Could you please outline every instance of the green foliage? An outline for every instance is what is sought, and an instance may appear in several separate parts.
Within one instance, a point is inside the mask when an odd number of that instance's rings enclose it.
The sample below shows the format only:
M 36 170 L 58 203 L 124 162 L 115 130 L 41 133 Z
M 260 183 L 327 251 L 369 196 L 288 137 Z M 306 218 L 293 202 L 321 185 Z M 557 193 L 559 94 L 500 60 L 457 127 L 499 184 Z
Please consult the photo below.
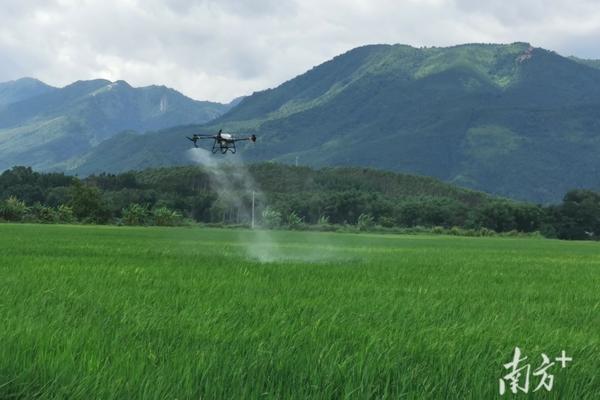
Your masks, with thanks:
M 66 205 L 62 204 L 61 204 L 57 207 L 56 212 L 58 222 L 62 223 L 66 223 L 66 224 L 75 222 L 75 216 L 72 208 Z
M 258 223 L 268 228 L 313 229 L 324 231 L 340 230 L 345 231 L 432 232 L 442 230 L 450 234 L 477 236 L 514 231 L 511 235 L 540 232 L 548 237 L 567 239 L 598 239 L 600 230 L 597 223 L 600 208 L 599 193 L 581 190 L 569 192 L 561 205 L 546 207 L 497 198 L 443 183 L 434 179 L 359 168 L 325 168 L 318 170 L 272 163 L 250 164 L 248 170 L 261 194 L 256 198 L 255 210 Z M 232 188 L 233 202 L 218 194 L 205 169 L 196 167 L 179 167 L 152 169 L 124 174 L 91 176 L 82 181 L 62 175 L 36 173 L 25 167 L 17 167 L 0 175 L 0 188 L 10 189 L 22 184 L 44 201 L 20 202 L 27 209 L 14 216 L 9 203 L 4 220 L 23 220 L 33 222 L 60 222 L 109 223 L 117 221 L 130 225 L 180 225 L 186 217 L 202 223 L 224 226 L 249 226 L 251 211 L 251 194 L 242 186 Z M 221 173 L 236 173 L 235 168 L 223 167 Z M 67 205 L 70 211 L 60 210 Z M 72 186 L 63 186 L 70 181 Z
M 40 82 L 16 82 L 8 89 L 4 83 L 0 83 L 0 136 L 7 137 L 0 150 L 0 171 L 20 163 L 46 169 L 68 168 L 79 163 L 72 158 L 82 156 L 100 142 L 128 129 L 142 133 L 147 131 L 194 123 L 204 123 L 221 115 L 229 109 L 231 105 L 194 100 L 164 86 L 153 86 L 134 88 L 123 81 L 111 82 L 105 80 L 77 81 L 63 88 L 51 88 Z M 130 154 L 130 159 L 140 162 L 142 158 Z M 111 150 L 104 157 L 110 157 Z
M 0 217 L 5 220 L 10 221 L 21 221 L 29 210 L 24 201 L 18 200 L 16 197 L 12 196 L 0 203 Z
M 287 215 L 287 224 L 288 228 L 293 229 L 298 229 L 302 226 L 303 222 L 302 218 L 294 211 L 293 211 Z
M 476 224 L 498 232 L 504 232 L 514 230 L 525 232 L 532 232 L 540 229 L 543 218 L 543 210 L 539 207 L 533 205 L 504 201 L 493 201 L 481 208 L 476 217 Z
M 438 226 L 436 226 L 432 228 L 432 233 L 437 234 L 443 234 L 447 231 L 443 228 L 445 227 Z M 452 229 L 456 228 L 457 227 L 453 227 Z
M 357 226 L 360 231 L 366 231 L 373 227 L 374 225 L 374 217 L 369 214 L 365 214 L 363 213 L 358 217 Z
M 395 218 L 392 216 L 383 215 L 378 218 L 379 225 L 380 225 L 385 228 L 391 228 L 397 225 Z
M 472 44 L 442 48 L 416 48 L 400 45 L 380 45 L 360 47 L 337 57 L 273 89 L 258 92 L 248 97 L 237 107 L 208 126 L 175 128 L 145 135 L 142 143 L 137 135 L 119 135 L 95 148 L 76 169 L 80 174 L 108 170 L 115 172 L 152 166 L 179 165 L 183 162 L 181 155 L 187 145 L 181 138 L 193 132 L 209 133 L 222 128 L 235 132 L 256 133 L 260 140 L 254 145 L 241 145 L 246 160 L 274 160 L 292 164 L 298 156 L 301 164 L 324 166 L 359 165 L 436 177 L 445 181 L 510 198 L 541 203 L 560 202 L 564 193 L 575 187 L 599 188 L 597 172 L 600 168 L 600 115 L 597 104 L 600 93 L 600 71 L 543 49 L 532 48 L 526 43 L 514 43 L 509 45 Z M 363 210 L 349 210 L 354 214 L 347 220 L 353 224 Z M 343 223 L 332 213 L 332 223 Z M 452 226 L 456 221 L 444 221 L 443 226 Z
M 36 203 L 30 209 L 30 210 L 32 222 L 45 223 L 47 224 L 56 223 L 60 220 L 55 209 L 54 208 Z
M 72 209 L 65 205 L 60 205 L 56 208 L 44 205 L 38 202 L 34 203 L 32 206 L 28 206 L 23 202 L 14 197 L 10 197 L 0 202 L 0 220 L 17 222 L 22 221 L 27 222 L 51 224 L 52 223 L 71 223 L 75 222 L 75 218 Z
M 565 239 L 575 239 L 580 240 L 591 239 L 600 240 L 600 193 L 587 190 L 575 190 L 567 193 L 564 198 L 562 205 L 556 211 L 555 218 L 559 220 L 555 225 L 555 231 L 558 238 Z
M 130 204 L 127 208 L 123 209 L 122 216 L 122 220 L 125 225 L 147 225 L 150 215 L 150 213 L 147 205 L 142 205 L 135 203 L 137 204 Z
M 176 226 L 181 225 L 183 221 L 182 216 L 179 212 L 170 209 L 167 207 L 163 206 L 153 210 L 152 213 L 154 224 L 158 226 Z
M 70 200 L 69 205 L 72 209 L 74 214 L 79 220 L 92 222 L 95 223 L 106 223 L 110 218 L 110 212 L 105 202 L 103 201 L 101 192 L 98 188 L 86 185 L 78 181 L 71 187 Z
M 77 180 L 75 178 L 56 173 L 45 173 L 43 174 L 33 171 L 31 167 L 17 166 L 5 171 L 0 174 L 0 199 L 7 198 L 12 196 L 20 199 L 26 203 L 31 205 L 37 202 L 44 203 L 48 203 L 48 191 L 62 187 L 69 186 Z
M 316 225 L 312 226 L 312 229 L 320 231 L 334 231 L 338 229 L 335 225 L 331 223 L 328 216 L 326 215 L 321 215 L 318 219 Z
M 323 226 L 330 225 L 329 217 L 325 215 L 321 215 L 318 220 L 317 224 Z

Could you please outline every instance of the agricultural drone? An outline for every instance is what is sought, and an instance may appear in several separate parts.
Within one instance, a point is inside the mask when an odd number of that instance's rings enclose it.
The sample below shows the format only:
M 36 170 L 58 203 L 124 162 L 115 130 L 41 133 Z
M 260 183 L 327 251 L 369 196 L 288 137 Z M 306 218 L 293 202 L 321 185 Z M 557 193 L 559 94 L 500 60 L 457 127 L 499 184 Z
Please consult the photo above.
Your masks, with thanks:
M 212 139 L 214 140 L 212 149 L 212 153 L 217 153 L 219 150 L 222 154 L 226 154 L 229 150 L 232 154 L 236 153 L 236 142 L 249 140 L 256 143 L 256 137 L 253 133 L 250 137 L 236 137 L 232 134 L 222 132 L 221 128 L 216 135 L 201 135 L 195 134 L 191 137 L 186 138 L 193 142 L 195 147 L 198 148 L 197 140 Z

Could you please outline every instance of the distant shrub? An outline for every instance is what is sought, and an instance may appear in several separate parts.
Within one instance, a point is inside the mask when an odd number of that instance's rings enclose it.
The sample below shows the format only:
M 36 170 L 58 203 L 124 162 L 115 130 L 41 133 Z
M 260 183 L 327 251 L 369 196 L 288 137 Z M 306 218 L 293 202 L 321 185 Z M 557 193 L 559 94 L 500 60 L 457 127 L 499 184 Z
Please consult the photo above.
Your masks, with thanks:
M 311 230 L 324 231 L 336 231 L 340 228 L 339 227 L 335 225 L 330 223 L 330 220 L 328 216 L 324 215 L 323 215 L 319 217 L 319 218 L 316 225 L 309 227 Z
M 347 233 L 357 233 L 359 232 L 358 225 L 342 224 L 340 225 L 339 225 L 337 230 L 338 232 Z
M 556 228 L 553 225 L 549 224 L 543 224 L 540 229 L 539 233 L 542 235 L 547 238 L 551 238 L 555 239 L 558 237 L 558 233 Z
M 463 234 L 463 230 L 461 228 L 454 226 L 447 232 L 451 235 L 460 236 Z
M 374 218 L 369 214 L 362 213 L 358 218 L 357 224 L 357 228 L 361 231 L 365 231 L 371 229 L 374 225 Z
M 19 200 L 16 197 L 12 196 L 0 203 L 0 217 L 8 221 L 21 221 L 25 217 L 29 210 L 29 209 L 24 202 Z
M 396 226 L 396 221 L 394 217 L 388 216 L 381 216 L 379 219 L 379 223 L 382 227 L 389 228 Z
M 340 226 L 331 224 L 329 225 L 315 225 L 309 228 L 312 230 L 314 230 L 322 232 L 335 232 L 340 231 Z
M 62 204 L 58 206 L 56 210 L 57 222 L 66 224 L 75 222 L 75 218 L 73 210 L 71 207 Z
M 298 216 L 298 214 L 294 211 L 292 211 L 288 216 L 287 220 L 287 224 L 290 229 L 299 229 L 303 223 L 303 222 L 302 218 Z
M 317 225 L 323 226 L 326 225 L 330 225 L 330 221 L 328 216 L 324 215 L 321 215 L 318 220 Z
M 491 236 L 495 236 L 496 234 L 497 233 L 493 230 L 483 227 L 478 230 L 479 236 L 485 236 L 483 237 Z
M 210 222 L 208 223 L 204 223 L 200 224 L 204 227 L 213 228 L 225 228 L 228 226 L 222 222 Z
M 472 237 L 476 237 L 480 236 L 480 234 L 478 230 L 472 229 L 463 229 L 464 235 L 465 236 Z
M 436 226 L 432 228 L 431 232 L 435 234 L 442 234 L 446 233 L 446 231 L 443 227 L 439 226 Z
M 56 211 L 51 207 L 45 206 L 37 203 L 30 208 L 31 219 L 36 222 L 49 224 L 58 222 L 58 217 Z
M 122 215 L 122 220 L 123 224 L 132 226 L 135 225 L 143 225 L 147 224 L 150 214 L 147 206 L 143 206 L 139 204 L 135 203 L 134 204 L 130 204 L 127 208 L 123 209 Z
M 546 237 L 539 231 L 535 231 L 528 234 L 528 236 L 532 238 L 535 238 L 542 239 Z
M 159 226 L 177 226 L 182 224 L 183 219 L 181 214 L 175 211 L 163 206 L 158 208 L 153 211 L 152 216 L 153 214 L 154 223 Z

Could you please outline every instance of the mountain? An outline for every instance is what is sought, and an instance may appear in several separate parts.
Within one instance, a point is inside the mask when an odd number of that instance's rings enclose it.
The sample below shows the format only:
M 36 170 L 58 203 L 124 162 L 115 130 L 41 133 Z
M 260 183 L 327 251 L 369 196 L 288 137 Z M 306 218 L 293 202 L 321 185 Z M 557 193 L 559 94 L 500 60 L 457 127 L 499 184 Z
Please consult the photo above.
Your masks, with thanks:
M 50 86 L 38 80 L 31 78 L 22 78 L 18 80 L 0 83 L 0 108 L 9 104 L 24 100 L 56 90 L 56 88 Z
M 76 172 L 83 173 L 189 163 L 182 154 L 189 145 L 182 136 L 191 132 L 212 132 L 221 127 L 233 132 L 256 133 L 259 139 L 255 145 L 244 145 L 241 150 L 246 160 L 272 160 L 316 166 L 331 165 L 355 165 L 430 176 L 463 186 L 513 198 L 538 202 L 557 202 L 569 188 L 600 188 L 600 70 L 583 63 L 525 43 L 514 43 L 508 45 L 470 44 L 444 48 L 418 48 L 402 45 L 370 45 L 351 50 L 275 88 L 255 93 L 241 101 L 235 108 L 205 126 L 176 128 L 147 135 L 142 143 L 131 135 L 122 135 L 106 142 L 78 160 Z
M 33 79 L 22 79 L 17 81 L 0 84 L 0 171 L 21 163 L 39 169 L 54 169 L 68 165 L 68 160 L 89 151 L 92 147 L 122 131 L 135 131 L 139 133 L 192 123 L 204 123 L 221 115 L 232 106 L 224 104 L 193 100 L 172 89 L 162 86 L 152 86 L 135 88 L 123 81 L 112 82 L 105 80 L 79 81 L 60 89 L 50 87 Z
M 588 59 L 583 59 L 572 56 L 568 58 L 584 65 L 599 69 L 600 69 L 600 60 Z

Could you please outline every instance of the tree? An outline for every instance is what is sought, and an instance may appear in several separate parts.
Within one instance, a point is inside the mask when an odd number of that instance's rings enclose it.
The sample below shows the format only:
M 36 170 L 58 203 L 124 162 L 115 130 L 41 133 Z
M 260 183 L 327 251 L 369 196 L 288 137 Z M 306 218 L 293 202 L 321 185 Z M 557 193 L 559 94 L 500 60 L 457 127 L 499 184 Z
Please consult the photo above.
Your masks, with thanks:
M 505 232 L 516 229 L 516 225 L 514 209 L 511 203 L 503 201 L 495 201 L 486 205 L 479 210 L 476 220 L 479 226 L 491 229 L 497 232 Z
M 98 223 L 105 223 L 109 220 L 111 216 L 107 206 L 103 201 L 101 192 L 97 188 L 85 185 L 78 181 L 71 187 L 71 198 L 69 206 L 71 207 L 75 216 L 81 221 L 88 221 Z
M 600 193 L 587 190 L 573 190 L 566 194 L 558 210 L 559 211 L 557 221 L 555 221 L 555 225 L 558 238 L 579 240 L 600 238 Z
M 543 215 L 543 211 L 541 207 L 535 205 L 525 204 L 518 204 L 520 205 L 515 205 L 513 209 L 514 213 L 515 226 L 516 230 L 523 232 L 532 232 L 540 229 L 542 223 Z

